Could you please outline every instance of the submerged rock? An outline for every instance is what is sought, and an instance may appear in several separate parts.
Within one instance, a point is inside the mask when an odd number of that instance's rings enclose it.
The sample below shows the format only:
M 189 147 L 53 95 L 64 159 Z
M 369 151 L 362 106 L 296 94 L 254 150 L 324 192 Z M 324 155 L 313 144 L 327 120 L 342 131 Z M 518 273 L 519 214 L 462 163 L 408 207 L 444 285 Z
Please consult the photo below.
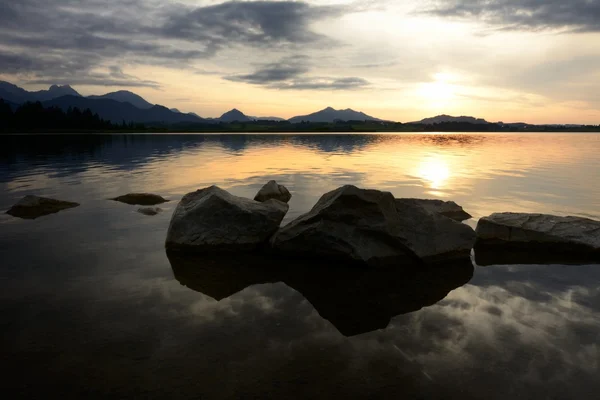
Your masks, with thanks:
M 402 207 L 405 205 L 420 206 L 431 212 L 436 213 L 460 222 L 472 218 L 470 214 L 464 211 L 463 207 L 452 201 L 435 200 L 425 199 L 402 198 L 400 199 L 396 199 L 396 203 L 397 207 Z
M 257 194 L 254 199 L 255 201 L 264 202 L 268 200 L 273 199 L 281 201 L 285 203 L 289 202 L 292 196 L 288 189 L 285 186 L 277 184 L 276 180 L 271 180 L 261 188 Z
M 476 262 L 481 265 L 512 263 L 575 263 L 600 262 L 600 221 L 570 216 L 564 217 L 542 214 L 508 213 L 496 213 L 480 219 L 477 226 L 477 241 L 475 249 Z
M 39 217 L 59 212 L 59 211 L 71 208 L 78 207 L 79 203 L 63 201 L 49 198 L 40 197 L 32 195 L 27 195 L 6 212 L 12 216 L 25 219 L 35 219 Z
M 142 214 L 149 216 L 153 216 L 158 214 L 163 211 L 161 208 L 155 207 L 147 207 L 143 208 L 139 208 L 137 211 Z
M 263 244 L 276 232 L 289 207 L 286 203 L 276 200 L 269 200 L 263 203 L 240 197 L 235 196 L 216 186 L 212 186 L 185 195 L 174 212 L 169 228 L 165 245 L 169 249 L 183 249 L 208 252 L 217 251 L 251 251 Z
M 120 202 L 131 205 L 137 205 L 150 206 L 164 203 L 169 201 L 160 196 L 155 194 L 145 193 L 131 193 L 111 199 L 112 200 Z
M 277 252 L 338 260 L 354 261 L 374 266 L 436 262 L 459 258 L 468 257 L 475 240 L 475 232 L 468 226 L 428 211 L 421 206 L 406 204 L 397 207 L 394 197 L 388 192 L 360 189 L 354 186 L 344 186 L 322 196 L 310 212 L 301 216 L 279 230 L 272 240 L 273 247 Z

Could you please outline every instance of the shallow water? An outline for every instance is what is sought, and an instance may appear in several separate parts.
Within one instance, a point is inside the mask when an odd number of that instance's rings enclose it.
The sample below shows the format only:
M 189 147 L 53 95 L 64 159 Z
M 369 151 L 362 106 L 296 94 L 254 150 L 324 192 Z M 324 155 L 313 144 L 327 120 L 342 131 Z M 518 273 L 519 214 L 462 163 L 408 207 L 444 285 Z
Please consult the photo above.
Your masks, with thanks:
M 316 268 L 270 272 L 253 269 L 246 258 L 234 265 L 215 262 L 196 269 L 194 261 L 168 259 L 163 244 L 170 216 L 182 195 L 214 183 L 238 195 L 251 197 L 271 178 L 287 186 L 293 194 L 286 222 L 311 208 L 321 194 L 345 184 L 388 190 L 398 197 L 451 198 L 475 217 L 465 223 L 475 227 L 478 218 L 499 211 L 540 212 L 600 219 L 600 134 L 256 135 L 112 135 L 18 136 L 0 137 L 0 210 L 5 211 L 27 193 L 80 202 L 82 206 L 30 221 L 0 214 L 0 307 L 2 311 L 3 388 L 26 398 L 58 393 L 66 397 L 225 398 L 595 398 L 600 388 L 600 266 L 523 265 L 464 268 L 442 275 L 374 276 L 365 272 L 321 271 Z M 171 199 L 156 217 L 136 213 L 137 207 L 106 200 L 132 191 L 149 191 Z

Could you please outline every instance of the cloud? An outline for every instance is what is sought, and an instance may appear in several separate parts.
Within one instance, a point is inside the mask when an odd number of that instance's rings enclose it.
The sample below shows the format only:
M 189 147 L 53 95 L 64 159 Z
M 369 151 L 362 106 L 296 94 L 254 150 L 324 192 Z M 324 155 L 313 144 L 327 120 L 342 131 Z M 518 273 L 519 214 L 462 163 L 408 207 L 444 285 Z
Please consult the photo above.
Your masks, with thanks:
M 155 0 L 129 0 L 118 2 L 103 0 L 67 0 L 59 2 L 40 0 L 23 0 L 3 3 L 0 24 L 0 70 L 13 74 L 32 76 L 32 82 L 51 81 L 69 78 L 71 83 L 105 84 L 121 82 L 108 76 L 105 82 L 92 72 L 96 68 L 117 63 L 121 65 L 144 64 L 203 70 L 194 63 L 211 58 L 224 49 L 243 47 L 288 51 L 296 47 L 321 46 L 330 40 L 312 30 L 312 23 L 326 18 L 339 16 L 352 10 L 346 6 L 321 6 L 296 1 L 255 1 L 249 2 L 231 1 L 216 5 L 198 6 L 176 3 L 162 3 Z M 133 85 L 147 85 L 141 81 Z
M 451 17 L 482 20 L 490 24 L 499 25 L 504 29 L 511 30 L 530 30 L 553 29 L 565 30 L 577 32 L 600 32 L 600 0 L 572 0 L 568 1 L 560 0 L 461 0 L 442 0 L 433 2 L 424 12 L 427 14 L 442 17 Z
M 85 76 L 68 76 L 64 77 L 54 76 L 47 78 L 39 78 L 30 80 L 30 83 L 37 84 L 45 84 L 49 85 L 56 84 L 82 85 L 99 86 L 114 86 L 137 87 L 146 87 L 158 89 L 162 86 L 157 82 L 149 80 L 141 80 L 134 76 L 124 73 L 119 66 L 109 66 L 106 71 L 91 71 Z
M 289 83 L 285 83 L 275 86 L 276 88 L 281 89 L 312 90 L 352 90 L 365 88 L 370 85 L 370 82 L 362 78 L 356 77 L 334 78 L 328 78 L 318 77 L 316 78 L 304 78 L 293 81 Z
M 266 88 L 288 90 L 292 89 L 299 90 L 350 90 L 363 88 L 371 84 L 367 80 L 357 77 L 319 77 L 305 76 L 311 69 L 306 56 L 297 56 L 274 63 L 266 64 L 251 73 L 224 77 L 224 79 L 237 82 L 243 82 L 256 85 L 265 86 Z
M 180 7 L 168 17 L 165 23 L 158 30 L 162 36 L 180 39 L 191 40 L 205 44 L 209 47 L 215 49 L 230 43 L 247 44 L 259 47 L 271 47 L 275 45 L 305 44 L 323 40 L 323 36 L 310 30 L 309 25 L 317 20 L 329 17 L 341 15 L 346 9 L 339 6 L 315 6 L 303 2 L 281 1 L 264 1 L 246 2 L 232 1 L 212 6 L 196 8 Z
M 237 75 L 224 78 L 228 80 L 262 85 L 265 84 L 271 84 L 274 82 L 283 82 L 297 77 L 309 71 L 309 67 L 302 61 L 298 62 L 294 62 L 293 60 L 289 60 L 265 65 L 254 72 L 249 74 Z

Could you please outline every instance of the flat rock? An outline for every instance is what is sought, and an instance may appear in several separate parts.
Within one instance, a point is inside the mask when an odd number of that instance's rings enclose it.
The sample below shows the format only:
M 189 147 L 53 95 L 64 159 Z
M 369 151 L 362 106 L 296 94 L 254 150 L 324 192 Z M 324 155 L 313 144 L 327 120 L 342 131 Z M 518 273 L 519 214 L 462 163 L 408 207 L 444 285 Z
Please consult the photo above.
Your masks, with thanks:
M 271 180 L 261 188 L 257 194 L 254 199 L 255 201 L 264 202 L 268 200 L 273 199 L 281 201 L 285 203 L 289 202 L 292 196 L 288 189 L 285 186 L 277 184 L 276 180 Z
M 169 201 L 160 196 L 155 194 L 145 193 L 131 193 L 111 199 L 112 200 L 120 202 L 131 205 L 137 205 L 150 206 L 164 203 Z
M 278 231 L 271 241 L 274 249 L 280 253 L 295 254 L 319 258 L 359 262 L 374 266 L 423 263 L 432 263 L 468 257 L 475 241 L 475 232 L 468 226 L 429 211 L 418 205 L 403 204 L 398 208 L 392 193 L 373 190 L 366 190 L 348 185 L 323 195 L 310 212 L 301 216 Z
M 158 214 L 163 211 L 161 208 L 155 207 L 147 207 L 143 208 L 139 208 L 137 211 L 142 214 L 149 216 L 154 216 Z
M 289 208 L 287 204 L 277 200 L 270 200 L 261 203 L 250 199 L 235 196 L 216 186 L 212 186 L 185 195 L 174 212 L 169 228 L 166 241 L 166 249 L 185 250 L 204 252 L 239 251 L 252 251 L 264 244 L 276 232 Z
M 399 198 L 401 199 L 396 199 L 396 203 L 397 207 L 401 207 L 405 205 L 413 205 L 420 206 L 431 212 L 436 213 L 460 222 L 472 218 L 470 214 L 464 211 L 463 207 L 452 201 L 447 201 L 430 199 Z
M 80 205 L 79 203 L 63 201 L 49 198 L 40 197 L 32 195 L 27 195 L 6 212 L 12 216 L 25 219 L 35 219 L 39 217 L 55 213 L 67 209 L 77 207 Z
M 482 260 L 483 265 L 498 263 L 579 263 L 588 261 L 595 262 L 600 262 L 600 221 L 570 216 L 564 217 L 542 214 L 510 213 L 496 213 L 480 219 L 477 226 L 477 241 L 475 249 L 476 259 Z M 496 253 L 499 262 L 494 262 Z

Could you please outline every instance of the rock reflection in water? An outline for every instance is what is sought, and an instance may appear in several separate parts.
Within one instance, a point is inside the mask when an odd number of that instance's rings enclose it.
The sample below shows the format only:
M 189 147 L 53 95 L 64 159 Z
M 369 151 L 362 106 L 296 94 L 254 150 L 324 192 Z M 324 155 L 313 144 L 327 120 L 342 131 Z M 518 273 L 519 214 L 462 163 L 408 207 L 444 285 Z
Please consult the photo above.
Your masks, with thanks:
M 505 242 L 507 243 L 489 245 L 477 242 L 474 248 L 474 257 L 475 263 L 479 266 L 506 265 L 529 265 L 550 264 L 573 265 L 582 265 L 595 264 L 600 262 L 600 253 L 596 252 L 590 252 L 589 248 L 585 246 L 576 244 L 572 244 L 568 250 L 559 247 L 553 248 L 547 245 L 536 243 L 524 244 Z
M 472 278 L 474 270 L 470 260 L 410 269 L 372 269 L 355 266 L 326 264 L 317 262 L 271 258 L 257 255 L 240 257 L 192 256 L 167 252 L 176 279 L 183 285 L 209 296 L 218 301 L 229 297 L 253 285 L 282 282 L 302 294 L 314 307 L 321 316 L 329 321 L 345 336 L 352 336 L 386 328 L 394 316 L 409 313 L 434 304 L 445 298 L 449 292 L 468 283 Z

